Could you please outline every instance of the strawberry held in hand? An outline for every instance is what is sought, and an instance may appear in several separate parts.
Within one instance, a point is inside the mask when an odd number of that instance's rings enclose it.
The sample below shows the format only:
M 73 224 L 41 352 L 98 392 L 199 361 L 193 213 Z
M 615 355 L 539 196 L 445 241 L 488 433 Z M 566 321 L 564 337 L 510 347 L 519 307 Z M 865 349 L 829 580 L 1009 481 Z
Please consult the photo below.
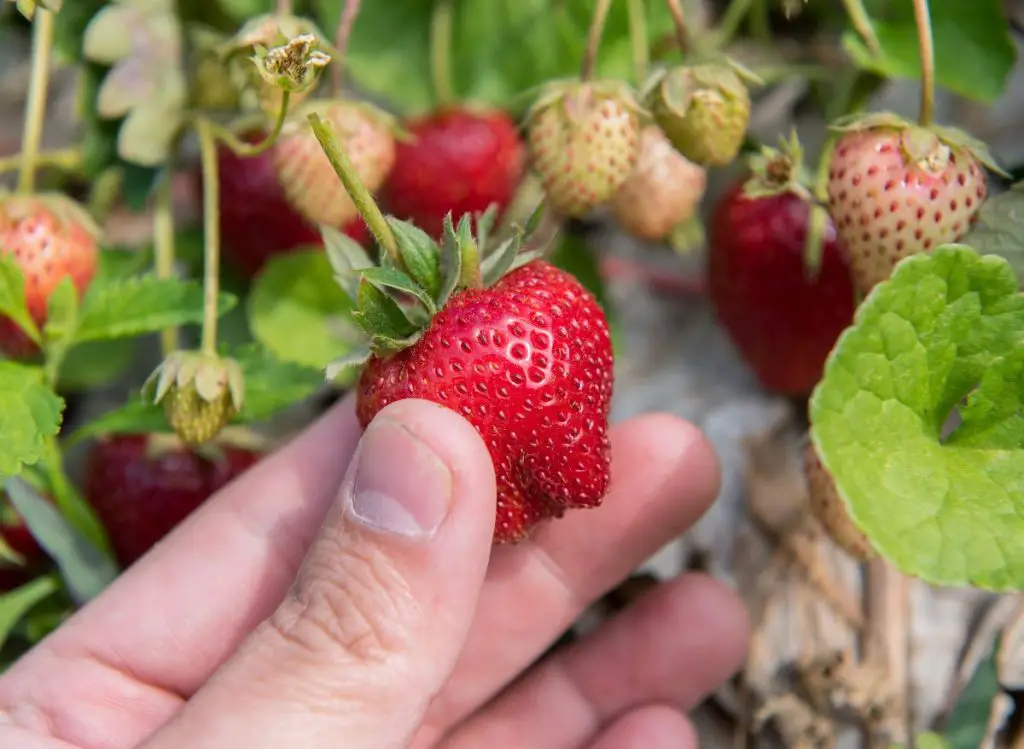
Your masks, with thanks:
M 858 290 L 865 295 L 878 283 L 888 278 L 898 261 L 912 254 L 931 251 L 943 244 L 956 242 L 969 230 L 988 192 L 983 165 L 999 171 L 984 145 L 953 128 L 921 127 L 892 114 L 881 113 L 839 121 L 833 128 L 843 134 L 837 139 L 829 168 L 828 195 L 830 209 L 840 237 L 846 247 Z
M 215 445 L 206 453 L 185 447 L 169 436 L 119 435 L 106 438 L 96 443 L 87 457 L 83 489 L 86 498 L 107 530 L 118 561 L 125 567 L 133 563 L 218 490 L 257 462 L 261 456 L 258 452 L 229 444 Z
M 47 317 L 47 305 L 51 295 L 65 277 L 69 277 L 81 297 L 94 277 L 99 259 L 98 228 L 84 209 L 71 199 L 59 194 L 38 194 L 29 196 L 9 195 L 0 197 L 0 253 L 12 259 L 24 276 L 27 311 L 38 328 L 42 329 Z M 38 347 L 13 320 L 0 316 L 0 352 L 11 358 L 24 359 L 38 354 Z
M 494 203 L 500 215 L 510 202 L 523 176 L 525 157 L 525 150 L 514 123 L 505 113 L 497 110 L 478 112 L 463 108 L 446 108 L 404 124 L 412 138 L 396 144 L 395 162 L 386 185 L 386 201 L 388 212 L 417 226 L 434 238 L 442 236 L 444 217 L 450 213 L 457 219 L 463 215 L 481 213 Z

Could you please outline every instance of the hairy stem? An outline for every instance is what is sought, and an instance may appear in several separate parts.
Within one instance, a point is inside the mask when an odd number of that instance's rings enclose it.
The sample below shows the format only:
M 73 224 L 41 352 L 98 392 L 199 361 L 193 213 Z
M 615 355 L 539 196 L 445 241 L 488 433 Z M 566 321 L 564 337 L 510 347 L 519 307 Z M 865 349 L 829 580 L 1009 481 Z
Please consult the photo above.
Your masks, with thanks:
M 209 355 L 217 355 L 217 338 L 220 253 L 219 175 L 216 148 L 216 136 L 210 122 L 204 118 L 196 121 L 196 130 L 199 139 L 202 171 L 204 224 L 204 312 L 201 343 L 202 353 Z
M 430 27 L 430 48 L 431 78 L 436 107 L 444 107 L 451 104 L 456 100 L 451 58 L 453 31 L 453 18 L 454 12 L 452 0 L 435 0 Z
M 845 10 L 852 26 L 873 55 L 879 55 L 881 48 L 870 18 L 862 0 L 843 0 Z
M 921 95 L 919 117 L 919 124 L 926 127 L 932 124 L 934 109 L 934 49 L 928 0 L 913 0 L 914 13 L 917 30 L 921 70 Z
M 360 9 L 361 0 L 347 0 L 341 13 L 334 40 L 334 46 L 335 64 L 332 70 L 332 87 L 334 95 L 339 97 L 344 80 L 345 67 L 347 63 L 347 50 L 352 30 Z
M 230 128 L 209 120 L 204 120 L 205 124 L 212 132 L 216 140 L 220 140 L 236 155 L 243 158 L 254 157 L 267 151 L 275 145 L 286 122 L 290 104 L 291 92 L 285 90 L 282 95 L 279 109 L 271 132 L 261 140 L 255 143 L 248 143 L 238 138 Z
M 581 67 L 580 78 L 585 81 L 591 80 L 595 70 L 604 29 L 612 0 L 596 0 L 595 7 L 589 31 L 586 49 Z
M 35 157 L 35 168 L 53 167 L 65 172 L 78 172 L 82 167 L 82 154 L 79 149 L 69 148 L 56 150 L 38 152 Z M 21 153 L 9 156 L 0 158 L 0 174 L 21 169 L 25 159 Z
M 679 0 L 666 0 L 666 4 L 673 19 L 676 40 L 680 50 L 684 55 L 689 51 L 690 47 L 689 36 L 685 20 L 683 9 Z
M 292 0 L 276 0 L 275 9 L 276 15 L 280 16 L 293 14 L 293 4 Z
M 637 86 L 642 86 L 646 78 L 650 60 L 650 55 L 646 17 L 646 9 L 644 0 L 627 0 L 630 40 L 634 71 L 635 82 Z
M 174 232 L 172 180 L 173 170 L 169 163 L 157 187 L 155 195 L 154 220 L 155 273 L 159 279 L 170 279 L 173 275 L 173 269 L 175 258 L 175 239 Z M 177 327 L 172 326 L 161 331 L 161 349 L 164 359 L 179 348 L 179 333 Z
M 43 133 L 49 82 L 50 66 L 54 29 L 54 18 L 52 12 L 42 7 L 37 7 L 33 23 L 31 72 L 25 116 L 23 122 L 23 133 L 21 149 L 21 163 L 17 191 L 25 195 L 34 191 L 37 162 Z
M 714 47 L 720 49 L 726 47 L 732 40 L 750 11 L 754 0 L 731 0 L 719 23 L 714 36 Z
M 382 212 L 370 192 L 360 179 L 354 167 L 342 148 L 332 125 L 314 112 L 308 116 L 312 129 L 338 177 L 355 204 L 371 232 L 379 244 L 395 262 L 398 267 L 403 266 L 396 239 Z

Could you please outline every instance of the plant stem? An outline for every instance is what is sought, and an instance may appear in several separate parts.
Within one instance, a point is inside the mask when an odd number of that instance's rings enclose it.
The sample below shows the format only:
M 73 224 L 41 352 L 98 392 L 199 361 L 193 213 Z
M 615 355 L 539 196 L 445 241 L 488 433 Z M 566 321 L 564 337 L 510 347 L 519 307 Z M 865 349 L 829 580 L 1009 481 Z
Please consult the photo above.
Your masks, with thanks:
M 335 96 L 340 96 L 344 75 L 345 66 L 347 62 L 347 50 L 352 30 L 360 9 L 361 0 L 347 0 L 342 10 L 335 36 L 334 45 L 335 64 L 332 71 L 332 88 Z
M 630 39 L 633 61 L 635 82 L 637 86 L 642 86 L 647 76 L 650 55 L 646 19 L 646 9 L 644 0 L 627 0 Z
M 919 118 L 919 124 L 926 127 L 932 124 L 934 107 L 934 49 L 928 0 L 913 0 L 914 12 L 917 30 L 921 70 L 921 96 Z
M 713 47 L 720 49 L 724 48 L 731 42 L 750 10 L 754 0 L 731 0 L 715 31 Z
M 174 232 L 172 180 L 173 168 L 169 163 L 156 189 L 154 212 L 154 232 L 155 272 L 158 279 L 172 279 L 175 259 L 175 239 Z M 161 331 L 161 349 L 164 359 L 179 348 L 179 338 L 177 327 L 171 326 Z
M 595 0 L 595 7 L 588 35 L 587 45 L 581 67 L 580 77 L 584 82 L 591 79 L 595 70 L 603 32 L 612 0 Z
M 21 150 L 21 165 L 18 183 L 18 192 L 29 195 L 35 188 L 35 175 L 43 132 L 49 83 L 50 65 L 54 28 L 54 18 L 52 12 L 42 7 L 37 7 L 33 23 L 31 76 L 24 120 Z
M 353 165 L 341 147 L 332 125 L 314 112 L 307 116 L 312 129 L 338 177 L 355 204 L 371 232 L 380 245 L 396 263 L 399 268 L 403 266 L 396 239 L 382 212 L 370 192 L 360 179 Z
M 196 129 L 200 144 L 203 190 L 204 232 L 204 312 L 201 343 L 202 353 L 209 355 L 216 355 L 218 313 L 220 251 L 219 176 L 216 149 L 216 136 L 209 120 L 202 118 L 196 121 Z
M 292 0 L 276 0 L 276 16 L 293 15 L 293 4 Z
M 881 48 L 871 21 L 862 0 L 843 0 L 846 12 L 853 27 L 873 55 L 879 55 Z
M 230 128 L 209 120 L 205 120 L 206 126 L 210 128 L 216 140 L 220 140 L 236 155 L 243 158 L 253 157 L 262 154 L 275 145 L 286 122 L 290 103 L 291 92 L 286 90 L 282 94 L 281 103 L 272 130 L 268 135 L 258 142 L 254 143 L 248 143 L 238 138 Z
M 452 70 L 451 56 L 453 33 L 453 17 L 454 13 L 452 0 L 435 0 L 430 27 L 430 51 L 431 77 L 436 107 L 443 108 L 453 103 L 456 99 Z
M 36 153 L 35 165 L 37 169 L 43 167 L 53 167 L 66 172 L 75 172 L 82 168 L 82 155 L 80 150 L 73 148 L 55 150 Z M 21 153 L 0 158 L 0 174 L 17 170 L 21 168 L 24 162 L 24 157 Z
M 673 19 L 676 40 L 680 50 L 684 55 L 689 51 L 690 47 L 689 37 L 682 7 L 679 0 L 666 0 L 666 4 Z

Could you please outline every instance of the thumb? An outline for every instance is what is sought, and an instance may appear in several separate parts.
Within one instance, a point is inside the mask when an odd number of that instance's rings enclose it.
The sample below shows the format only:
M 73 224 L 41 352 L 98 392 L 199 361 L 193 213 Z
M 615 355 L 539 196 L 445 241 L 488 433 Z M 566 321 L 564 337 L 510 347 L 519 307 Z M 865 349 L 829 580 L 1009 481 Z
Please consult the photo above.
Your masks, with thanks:
M 495 511 L 495 474 L 485 445 L 471 425 L 455 412 L 425 401 L 403 400 L 383 409 L 365 431 L 337 497 L 285 600 L 171 722 L 144 744 L 147 749 L 244 747 L 257 749 L 299 746 L 310 749 L 345 746 L 349 749 L 403 747 L 411 740 L 427 707 L 454 667 L 468 632 L 489 558 Z

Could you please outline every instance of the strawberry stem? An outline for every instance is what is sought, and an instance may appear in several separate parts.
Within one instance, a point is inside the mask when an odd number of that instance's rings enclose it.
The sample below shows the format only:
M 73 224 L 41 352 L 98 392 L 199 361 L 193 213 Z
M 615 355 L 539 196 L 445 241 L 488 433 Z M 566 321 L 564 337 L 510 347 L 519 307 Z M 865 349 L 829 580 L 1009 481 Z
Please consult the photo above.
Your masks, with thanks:
M 918 123 L 926 128 L 932 124 L 934 108 L 934 49 L 928 0 L 913 0 L 914 13 L 918 39 L 921 70 L 921 97 Z
M 216 150 L 216 136 L 211 122 L 203 117 L 196 121 L 196 129 L 200 145 L 203 191 L 204 235 L 204 310 L 201 343 L 202 353 L 212 356 L 216 355 L 218 313 L 220 250 L 219 173 Z
M 845 10 L 854 29 L 862 39 L 872 55 L 878 56 L 882 50 L 869 16 L 862 0 L 843 0 Z
M 276 0 L 276 15 L 280 16 L 291 15 L 293 14 L 293 4 L 292 0 Z
M 435 0 L 430 25 L 430 53 L 431 75 L 435 104 L 439 109 L 454 103 L 456 98 L 452 72 L 451 52 L 452 46 L 454 9 L 451 0 Z
M 716 49 L 726 48 L 738 31 L 742 23 L 749 13 L 754 0 L 731 0 L 720 20 L 711 46 Z
M 642 86 L 647 76 L 650 53 L 648 42 L 648 34 L 646 20 L 646 10 L 644 0 L 627 0 L 627 9 L 628 13 L 630 41 L 633 60 L 635 82 L 637 86 Z
M 241 158 L 248 158 L 262 154 L 274 146 L 278 139 L 286 121 L 290 105 L 291 92 L 285 89 L 282 94 L 280 106 L 271 132 L 260 141 L 253 143 L 248 143 L 238 138 L 230 128 L 209 120 L 204 120 L 207 126 L 212 132 L 215 138 L 224 143 L 233 153 Z
M 341 13 L 334 40 L 335 65 L 332 71 L 332 88 L 335 96 L 340 96 L 344 78 L 345 66 L 347 62 L 349 39 L 361 5 L 361 0 L 347 0 Z
M 682 7 L 679 0 L 666 0 L 666 4 L 673 20 L 675 34 L 677 43 L 681 52 L 685 55 L 690 48 L 689 36 Z
M 65 172 L 73 173 L 79 171 L 82 167 L 82 153 L 79 149 L 68 148 L 56 150 L 40 152 L 36 154 L 35 164 L 37 169 L 43 167 L 53 167 Z M 0 174 L 21 169 L 25 159 L 20 153 L 6 157 L 0 158 Z
M 172 194 L 172 182 L 173 169 L 169 163 L 165 169 L 155 192 L 154 221 L 155 274 L 157 278 L 168 279 L 172 277 L 175 258 L 175 243 Z M 179 339 L 177 327 L 171 326 L 161 331 L 161 350 L 164 358 L 178 349 Z
M 588 34 L 587 46 L 582 62 L 580 76 L 581 80 L 587 81 L 592 78 L 596 67 L 602 36 L 611 4 L 611 0 L 596 0 L 594 12 Z
M 33 26 L 31 73 L 25 117 L 23 123 L 23 133 L 21 151 L 21 164 L 17 188 L 19 193 L 28 194 L 34 192 L 37 163 L 44 126 L 49 80 L 50 62 L 54 31 L 54 18 L 52 12 L 41 6 L 36 8 Z
M 399 267 L 404 267 L 395 236 L 371 193 L 362 182 L 351 162 L 340 145 L 332 125 L 314 112 L 307 116 L 311 127 L 334 170 L 352 199 L 374 237 L 383 249 Z

